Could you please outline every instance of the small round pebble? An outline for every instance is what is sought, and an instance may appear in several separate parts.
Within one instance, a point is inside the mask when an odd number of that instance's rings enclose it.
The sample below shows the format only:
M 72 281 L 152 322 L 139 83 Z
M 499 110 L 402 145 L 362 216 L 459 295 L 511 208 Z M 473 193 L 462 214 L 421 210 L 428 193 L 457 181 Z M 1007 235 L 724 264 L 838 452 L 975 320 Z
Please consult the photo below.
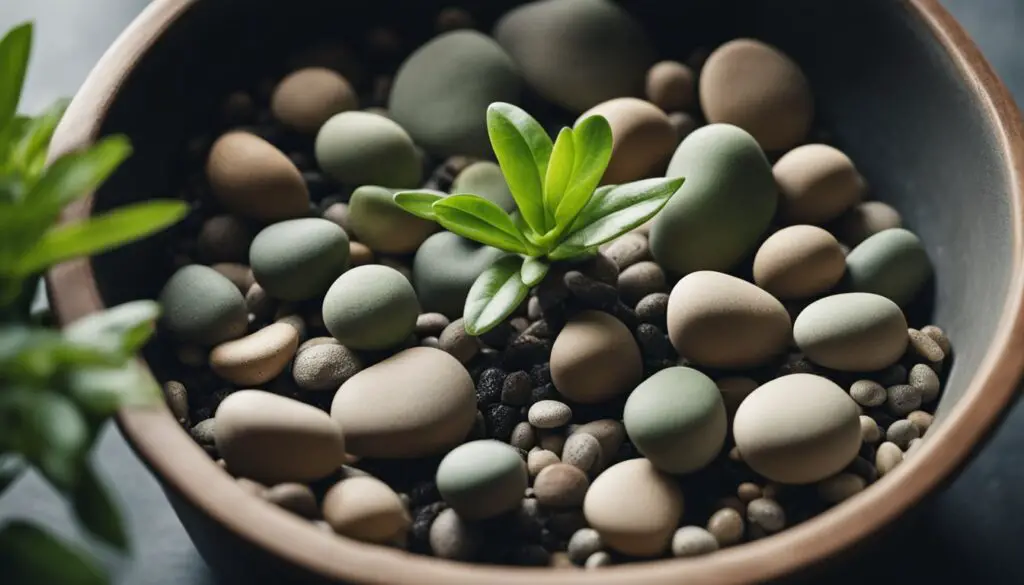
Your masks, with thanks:
M 920 431 L 910 420 L 902 419 L 891 424 L 887 430 L 886 435 L 887 441 L 892 442 L 902 449 L 906 450 L 911 440 L 916 439 L 920 437 Z
M 424 337 L 431 336 L 440 337 L 445 328 L 449 327 L 450 321 L 445 315 L 435 312 L 425 313 L 418 316 L 415 327 L 415 332 L 417 336 Z
M 509 442 L 514 447 L 528 451 L 533 448 L 536 442 L 536 434 L 532 425 L 528 422 L 524 421 L 517 424 L 514 428 Z
M 531 406 L 528 412 L 528 419 L 530 424 L 539 429 L 552 429 L 564 426 L 572 419 L 572 412 L 569 406 L 564 403 L 553 400 L 542 400 Z
M 363 476 L 345 479 L 336 484 L 325 494 L 322 505 L 324 518 L 336 533 L 358 540 L 380 544 L 392 542 L 406 532 L 411 524 L 412 520 L 397 494 L 385 483 L 373 477 Z
M 903 461 L 903 453 L 899 446 L 891 442 L 885 442 L 878 446 L 875 457 L 875 465 L 880 477 L 888 473 L 898 466 Z
M 574 533 L 569 540 L 567 550 L 570 560 L 576 564 L 583 565 L 591 556 L 600 551 L 604 546 L 599 533 L 595 530 L 591 528 L 581 528 Z
M 379 265 L 367 265 L 353 268 L 337 278 L 328 290 L 323 303 L 323 319 L 328 331 L 345 346 L 357 350 L 374 350 L 395 347 L 407 338 L 413 331 L 420 309 L 415 292 L 410 282 L 397 270 Z
M 944 354 L 949 355 L 951 351 L 951 343 L 943 330 L 937 326 L 933 325 L 927 325 L 920 330 L 921 332 L 930 337 L 937 343 Z
M 314 134 L 332 116 L 341 112 L 352 110 L 358 108 L 358 99 L 355 91 L 349 82 L 335 71 L 320 67 L 310 67 L 293 72 L 283 79 L 274 90 L 271 102 L 271 109 L 276 119 L 289 128 L 303 133 Z
M 662 292 L 655 292 L 644 297 L 637 303 L 635 309 L 638 317 L 642 322 L 652 324 L 664 328 L 666 324 L 667 310 L 669 298 L 669 294 Z
M 664 271 L 656 262 L 644 261 L 635 264 L 623 270 L 618 276 L 618 287 L 620 294 L 624 301 L 632 306 L 647 295 L 666 291 L 666 279 Z
M 692 69 L 685 64 L 674 61 L 661 61 L 652 66 L 648 71 L 646 79 L 646 95 L 651 102 L 666 111 L 689 110 L 696 104 L 696 77 Z
M 362 360 L 358 355 L 332 338 L 324 337 L 308 340 L 299 347 L 292 366 L 292 373 L 296 383 L 304 390 L 313 391 L 337 390 L 339 386 L 360 371 L 363 367 Z
M 886 390 L 887 394 L 886 405 L 891 413 L 898 416 L 904 416 L 920 408 L 922 401 L 922 393 L 917 387 L 905 384 L 891 386 Z
M 178 422 L 187 428 L 189 425 L 190 418 L 187 389 L 181 382 L 175 381 L 169 381 L 164 384 L 163 388 L 165 400 L 170 410 Z
M 556 463 L 546 467 L 537 475 L 533 487 L 537 501 L 544 506 L 563 508 L 568 507 L 577 507 L 582 505 L 590 484 L 586 474 L 577 467 L 564 463 Z
M 500 400 L 504 404 L 512 406 L 524 406 L 529 402 L 532 390 L 530 377 L 528 373 L 524 371 L 516 371 L 508 375 L 503 381 Z
M 199 257 L 205 262 L 210 264 L 222 262 L 248 262 L 248 250 L 254 234 L 246 224 L 233 215 L 218 215 L 210 218 L 204 222 L 197 239 Z
M 507 444 L 493 440 L 479 440 L 463 444 L 449 452 L 438 466 L 436 477 L 437 487 L 443 499 L 464 519 L 471 520 L 490 518 L 519 507 L 522 495 L 528 484 L 527 471 L 518 452 Z
M 611 565 L 613 561 L 611 556 L 608 552 L 600 551 L 602 552 L 597 552 L 588 557 L 583 566 L 587 569 L 595 569 Z
M 940 362 L 944 360 L 945 354 L 939 344 L 931 337 L 918 330 L 913 329 L 909 329 L 910 349 L 913 353 L 930 362 Z
M 865 480 L 861 476 L 851 473 L 842 473 L 824 480 L 817 485 L 817 491 L 820 498 L 827 503 L 835 504 L 845 500 L 862 491 L 866 486 Z
M 746 503 L 762 497 L 762 490 L 758 485 L 750 482 L 744 482 L 739 485 L 737 489 L 737 495 L 742 502 Z
M 440 349 L 447 352 L 464 364 L 468 363 L 476 356 L 480 349 L 480 344 L 478 338 L 472 336 L 467 333 L 462 319 L 457 319 L 445 327 L 438 340 Z
M 352 266 L 360 266 L 373 263 L 374 257 L 373 251 L 363 243 L 355 241 L 349 241 L 349 261 Z
M 939 377 L 933 369 L 925 364 L 916 364 L 911 369 L 909 374 L 908 383 L 919 391 L 922 403 L 927 404 L 935 401 L 938 397 L 941 389 Z
M 885 388 L 880 384 L 871 380 L 858 380 L 851 385 L 850 390 L 851 397 L 860 405 L 866 407 L 874 407 L 879 406 L 885 403 L 887 398 L 887 393 Z
M 786 519 L 784 510 L 779 503 L 771 499 L 765 498 L 761 498 L 750 502 L 747 506 L 747 518 L 751 525 L 759 527 L 769 534 L 781 531 L 786 525 Z
M 587 433 L 574 433 L 568 436 L 563 447 L 561 458 L 563 462 L 572 465 L 589 474 L 599 465 L 602 459 L 602 452 L 600 443 L 595 437 Z
M 650 255 L 649 242 L 646 236 L 634 233 L 627 233 L 614 240 L 601 250 L 603 255 L 614 263 L 621 271 L 639 262 L 649 259 Z
M 298 483 L 282 483 L 269 488 L 263 493 L 264 499 L 300 516 L 309 519 L 316 519 L 320 517 L 320 511 L 314 493 L 308 486 Z
M 882 434 L 880 428 L 874 419 L 866 415 L 860 415 L 860 421 L 862 437 L 864 442 L 870 444 L 874 444 L 881 440 Z
M 922 411 L 915 411 L 907 414 L 907 420 L 911 422 L 918 430 L 921 436 L 930 428 L 934 420 L 934 416 L 928 412 Z
M 549 450 L 541 448 L 535 448 L 529 452 L 527 459 L 527 466 L 530 477 L 536 477 L 544 469 L 549 466 L 560 463 L 560 459 L 557 454 Z
M 725 547 L 737 544 L 742 540 L 745 528 L 745 524 L 742 516 L 739 511 L 730 507 L 721 508 L 711 516 L 707 524 L 707 530 L 714 536 L 720 547 Z
M 706 529 L 696 526 L 685 526 L 676 530 L 673 536 L 671 544 L 671 549 L 674 556 L 679 557 L 690 557 L 704 555 L 718 550 L 719 544 L 713 534 Z
M 448 508 L 439 513 L 430 526 L 429 535 L 429 543 L 431 550 L 435 556 L 445 559 L 468 561 L 474 558 L 483 542 L 470 525 L 463 521 L 454 509 Z
M 190 434 L 194 440 L 202 446 L 211 448 L 215 446 L 215 419 L 209 418 L 194 425 L 190 430 Z

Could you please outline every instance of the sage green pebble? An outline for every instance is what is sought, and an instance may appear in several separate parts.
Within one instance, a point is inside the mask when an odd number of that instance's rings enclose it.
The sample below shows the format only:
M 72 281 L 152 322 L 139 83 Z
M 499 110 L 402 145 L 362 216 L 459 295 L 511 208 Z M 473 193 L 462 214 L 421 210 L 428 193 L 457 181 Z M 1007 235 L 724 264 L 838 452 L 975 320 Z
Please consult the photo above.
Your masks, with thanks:
M 250 265 L 257 282 L 274 298 L 287 301 L 302 301 L 323 295 L 335 280 L 349 267 L 349 239 L 344 230 L 333 222 L 320 218 L 303 218 L 280 222 L 269 226 L 260 231 L 254 239 L 249 252 Z
M 349 204 L 349 226 L 355 238 L 377 253 L 390 254 L 405 254 L 414 252 L 428 237 L 438 230 L 437 223 L 414 216 L 401 208 L 394 202 L 393 196 L 398 190 L 372 185 L 358 187 L 352 194 Z
M 442 231 L 427 238 L 417 251 L 413 263 L 413 282 L 423 310 L 441 313 L 451 319 L 462 318 L 466 298 L 476 278 L 505 253 L 500 250 L 482 245 L 447 231 Z
M 905 352 L 908 343 L 907 324 L 904 314 L 894 302 L 887 298 L 876 294 L 857 292 L 832 295 L 814 302 L 801 312 L 794 323 L 793 336 L 798 347 L 813 362 L 831 369 L 852 372 L 868 372 L 880 370 L 897 362 Z
M 905 306 L 915 297 L 932 273 L 931 261 L 920 240 L 914 233 L 902 228 L 891 228 L 874 234 L 855 247 L 846 257 L 847 271 L 851 290 L 878 294 L 890 298 L 898 305 Z
M 320 129 L 315 140 L 315 156 L 321 169 L 340 183 L 351 185 L 381 185 L 398 188 L 417 187 L 422 176 L 422 166 L 412 139 L 406 131 L 392 120 L 375 114 L 357 111 L 348 111 L 334 115 Z
M 734 439 L 743 460 L 751 469 L 770 480 L 785 484 L 805 484 L 819 481 L 842 471 L 857 455 L 862 443 L 860 409 L 845 391 L 829 379 L 811 374 L 792 374 L 767 382 L 755 390 L 739 405 L 733 424 Z
M 521 69 L 526 82 L 544 98 L 574 113 L 579 113 L 609 99 L 625 96 L 639 96 L 644 91 L 646 72 L 655 60 L 655 53 L 641 25 L 623 8 L 611 0 L 544 0 L 525 4 L 506 13 L 495 26 L 493 36 L 509 53 Z
M 403 62 L 394 77 L 388 104 L 389 115 L 408 132 L 418 144 L 432 154 L 441 156 L 460 155 L 487 157 L 491 152 L 486 123 L 486 110 L 492 102 L 518 103 L 523 83 L 512 59 L 497 42 L 484 34 L 470 30 L 459 30 L 440 35 L 422 45 Z
M 519 506 L 528 483 L 528 477 L 526 467 L 517 450 L 506 443 L 494 440 L 479 440 L 463 444 L 449 452 L 442 460 L 437 469 L 436 478 L 437 488 L 445 502 L 464 519 L 475 520 L 490 518 L 515 509 Z
M 711 124 L 693 132 L 679 146 L 672 157 L 666 177 L 685 177 L 685 182 L 653 221 L 650 233 L 650 246 L 653 257 L 666 271 L 684 274 L 700 270 L 728 271 L 745 256 L 752 252 L 766 230 L 776 210 L 778 194 L 771 167 L 756 140 L 744 130 L 730 124 Z
M 697 370 L 685 367 L 673 367 L 659 371 L 639 385 L 629 396 L 625 405 L 623 418 L 627 434 L 637 449 L 662 471 L 674 474 L 683 474 L 698 470 L 710 463 L 721 451 L 727 432 L 727 415 L 720 391 L 713 380 Z
M 413 332 L 420 309 L 415 292 L 410 282 L 397 270 L 381 265 L 366 265 L 353 268 L 338 278 L 329 288 L 323 302 L 323 320 L 327 329 L 342 345 L 357 350 L 376 350 L 394 347 L 401 343 Z
M 510 213 L 516 209 L 515 201 L 499 165 L 490 161 L 478 161 L 468 166 L 457 175 L 450 190 L 452 194 L 468 193 L 478 195 L 489 200 Z
M 243 295 L 232 282 L 212 268 L 201 265 L 187 265 L 177 270 L 165 284 L 158 299 L 163 311 L 161 325 L 180 342 L 205 346 L 211 346 L 246 335 L 248 327 L 248 313 Z

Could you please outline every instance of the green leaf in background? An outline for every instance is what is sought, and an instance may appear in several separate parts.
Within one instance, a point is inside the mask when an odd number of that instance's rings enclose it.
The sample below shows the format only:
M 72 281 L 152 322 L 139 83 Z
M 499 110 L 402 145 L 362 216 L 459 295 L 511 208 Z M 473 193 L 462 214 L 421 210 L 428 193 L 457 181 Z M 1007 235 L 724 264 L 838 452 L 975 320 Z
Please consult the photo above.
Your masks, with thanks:
M 7 162 L 17 170 L 28 184 L 34 184 L 41 175 L 45 166 L 48 148 L 54 133 L 70 101 L 62 98 L 53 104 L 38 117 L 28 118 L 20 130 L 11 150 L 6 157 Z
M 123 359 L 120 351 L 113 354 L 101 347 L 77 343 L 67 340 L 59 331 L 15 325 L 0 327 L 0 379 L 17 380 L 46 381 L 59 372 L 74 366 L 110 366 L 119 364 Z
M 602 178 L 611 158 L 612 142 L 611 128 L 604 116 L 590 116 L 579 123 L 573 131 L 574 145 L 574 164 L 571 184 L 564 195 L 555 213 L 555 219 L 558 227 L 563 233 L 576 216 L 587 204 Z
M 549 256 L 553 260 L 570 258 L 609 241 L 641 225 L 652 218 L 663 208 L 684 182 L 684 178 L 655 178 L 638 181 L 599 191 L 579 216 L 579 223 L 574 225 L 574 229 Z
M 520 274 L 524 259 L 514 255 L 508 255 L 499 259 L 480 275 L 473 284 L 468 295 L 464 310 L 464 320 L 466 332 L 473 336 L 481 335 L 499 324 L 515 311 L 528 294 L 529 288 L 522 282 Z
M 432 206 L 434 202 L 444 198 L 444 196 L 434 192 L 428 191 L 404 191 L 395 194 L 393 198 L 395 203 L 400 207 L 409 213 L 426 220 L 436 221 L 436 215 Z
M 452 232 L 480 243 L 511 252 L 523 254 L 528 253 L 526 243 L 513 221 L 506 212 L 492 202 L 476 195 L 460 194 L 438 200 L 433 205 L 437 220 L 442 226 Z
M 16 270 L 19 275 L 27 276 L 69 259 L 99 253 L 120 245 L 139 239 L 175 223 L 187 214 L 189 208 L 184 202 L 175 200 L 155 200 L 125 206 L 74 224 L 58 226 L 48 231 L 38 242 L 36 246 L 21 258 Z
M 110 417 L 123 407 L 152 407 L 161 405 L 164 399 L 161 388 L 149 373 L 134 359 L 130 359 L 122 365 L 114 367 L 77 368 L 67 374 L 67 392 L 79 405 L 93 417 Z
M 80 549 L 59 539 L 54 535 L 24 521 L 14 520 L 0 529 L 0 564 L 2 568 L 3 582 L 15 585 L 106 585 L 108 581 L 105 572 Z
M 120 353 L 127 357 L 133 355 L 145 345 L 155 329 L 155 323 L 160 315 L 161 309 L 157 302 L 149 300 L 138 300 L 119 305 L 101 312 L 94 313 L 81 318 L 67 326 L 64 331 L 65 338 L 72 342 L 99 347 L 111 353 Z
M 570 128 L 563 128 L 556 139 L 545 177 L 544 192 L 544 206 L 549 225 L 554 225 L 555 213 L 569 183 L 574 169 L 575 154 L 573 132 Z
M 2 494 L 28 467 L 24 459 L 18 455 L 12 454 L 0 454 L 0 494 Z
M 93 191 L 106 180 L 132 153 L 131 143 L 123 136 L 112 136 L 103 139 L 86 150 L 66 154 L 55 161 L 45 172 L 28 196 L 32 201 L 32 205 L 44 209 L 54 209 L 58 211 L 71 202 Z
M 128 540 L 120 513 L 111 497 L 107 488 L 88 463 L 83 468 L 79 481 L 72 495 L 72 503 L 77 517 L 81 523 L 90 533 L 116 549 L 126 551 L 128 547 Z
M 4 129 L 16 113 L 26 73 L 33 40 L 33 23 L 25 23 L 10 30 L 0 42 L 0 129 Z
M 22 410 L 29 442 L 25 453 L 55 487 L 67 491 L 75 488 L 80 477 L 82 462 L 89 445 L 90 436 L 88 424 L 74 403 L 66 397 L 51 391 L 35 391 L 21 398 Z
M 550 266 L 543 258 L 529 257 L 524 260 L 521 270 L 521 278 L 524 284 L 528 287 L 533 287 L 540 283 L 548 273 Z
M 487 127 L 492 147 L 517 206 L 527 223 L 534 232 L 542 234 L 547 231 L 543 201 L 542 175 L 537 160 L 543 156 L 545 169 L 552 148 L 550 139 L 536 121 L 511 104 L 495 103 L 487 109 Z

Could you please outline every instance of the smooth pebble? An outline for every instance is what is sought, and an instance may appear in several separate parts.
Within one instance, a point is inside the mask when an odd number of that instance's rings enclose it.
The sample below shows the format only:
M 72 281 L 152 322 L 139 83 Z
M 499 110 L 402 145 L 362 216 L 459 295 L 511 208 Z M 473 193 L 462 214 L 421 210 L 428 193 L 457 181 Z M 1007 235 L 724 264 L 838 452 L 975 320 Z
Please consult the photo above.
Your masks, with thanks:
M 604 545 L 598 532 L 591 528 L 581 528 L 574 533 L 570 538 L 567 545 L 567 550 L 570 560 L 577 565 L 583 565 L 593 555 L 599 552 L 603 549 Z
M 315 134 L 324 123 L 336 114 L 358 108 L 358 98 L 355 90 L 345 78 L 333 70 L 322 67 L 309 67 L 292 72 L 278 83 L 271 98 L 271 110 L 277 120 L 287 127 L 302 133 Z
M 306 485 L 299 483 L 283 483 L 267 488 L 261 496 L 268 501 L 303 518 L 316 519 L 320 518 L 320 510 L 313 491 Z
M 704 528 L 696 526 L 685 526 L 676 530 L 672 538 L 671 546 L 672 554 L 676 557 L 691 557 L 704 555 L 719 550 L 719 544 L 714 535 Z
M 902 419 L 894 422 L 889 426 L 886 432 L 886 440 L 897 445 L 899 447 L 904 450 L 908 448 L 911 441 L 920 437 L 920 430 L 910 420 Z
M 667 112 L 691 110 L 697 101 L 696 88 L 696 76 L 689 66 L 680 62 L 667 60 L 656 63 L 647 72 L 645 93 L 650 102 Z
M 582 403 L 595 403 L 604 401 L 632 390 L 642 377 L 642 361 L 640 351 L 630 332 L 619 320 L 604 312 L 592 311 L 583 311 L 570 320 L 557 336 L 552 348 L 550 361 L 551 377 L 558 392 L 571 400 Z
M 827 503 L 834 504 L 841 502 L 851 497 L 864 490 L 866 486 L 866 482 L 861 476 L 851 473 L 842 473 L 822 481 L 817 486 L 817 491 L 820 498 Z
M 753 270 L 754 282 L 760 287 L 780 300 L 788 300 L 810 298 L 829 291 L 841 280 L 846 268 L 845 257 L 836 238 L 822 228 L 809 225 L 796 225 L 781 229 L 768 238 L 758 250 L 754 260 Z
M 613 142 L 611 159 L 602 178 L 602 184 L 621 184 L 639 180 L 650 176 L 657 165 L 664 164 L 678 144 L 677 135 L 664 111 L 651 103 L 634 97 L 618 97 L 594 106 L 582 114 L 576 121 L 576 128 L 589 117 L 599 115 L 604 117 L 611 127 Z
M 869 237 L 884 230 L 902 227 L 902 219 L 898 211 L 886 203 L 879 201 L 865 201 L 854 206 L 842 215 L 831 228 L 839 240 L 851 248 L 856 246 Z
M 908 343 L 906 318 L 899 306 L 886 297 L 871 293 L 853 292 L 832 295 L 815 301 L 802 311 L 794 322 L 793 333 L 796 344 L 807 357 L 817 364 L 840 371 L 867 372 L 881 370 L 893 364 L 903 356 Z
M 535 479 L 533 487 L 536 498 L 541 505 L 555 508 L 578 507 L 584 503 L 584 498 L 588 491 L 590 483 L 585 473 L 573 465 L 559 462 L 548 466 L 542 469 Z
M 388 485 L 373 477 L 363 476 L 342 480 L 327 491 L 322 502 L 324 519 L 336 533 L 357 540 L 378 544 L 387 544 L 402 536 L 411 524 L 411 517 L 398 496 Z
M 215 197 L 226 209 L 240 216 L 256 220 L 269 222 L 302 217 L 309 212 L 309 192 L 300 172 L 284 153 L 265 140 L 253 134 L 240 131 L 232 131 L 223 135 L 215 141 L 209 152 L 206 167 L 206 176 Z
M 790 150 L 774 164 L 773 171 L 780 193 L 781 216 L 786 223 L 822 225 L 840 216 L 863 199 L 866 188 L 865 181 L 848 156 L 833 147 L 822 144 L 807 144 Z
M 375 114 L 358 111 L 346 111 L 334 115 L 320 127 L 315 140 L 315 155 L 320 168 L 338 182 L 349 185 L 377 185 L 394 188 L 417 187 L 422 175 L 422 167 L 412 139 L 403 127 L 391 119 Z
M 875 466 L 878 472 L 880 478 L 895 469 L 903 460 L 903 453 L 900 447 L 890 442 L 883 442 L 876 451 L 875 460 Z
M 468 561 L 474 558 L 482 544 L 480 536 L 472 526 L 461 518 L 454 509 L 448 508 L 441 511 L 431 524 L 428 538 L 431 551 L 436 557 L 453 560 Z
M 283 371 L 294 357 L 299 344 L 299 332 L 291 324 L 278 322 L 270 325 L 244 337 L 223 343 L 213 348 L 209 355 L 209 364 L 214 373 L 222 378 L 239 386 L 256 386 L 268 382 Z
M 860 405 L 866 407 L 876 407 L 885 403 L 887 398 L 886 389 L 876 381 L 864 379 L 854 382 L 850 388 L 850 396 Z
M 397 190 L 374 185 L 363 185 L 354 191 L 348 204 L 350 228 L 356 239 L 367 246 L 373 251 L 380 254 L 405 254 L 415 252 L 426 239 L 437 231 L 437 224 L 410 214 L 396 204 L 393 197 Z
M 468 364 L 479 352 L 481 348 L 479 339 L 470 335 L 466 331 L 464 322 L 462 318 L 454 320 L 444 329 L 438 339 L 438 347 L 447 352 L 464 364 Z
M 210 346 L 241 337 L 248 329 L 248 313 L 244 299 L 236 286 L 221 274 L 209 267 L 200 265 L 187 265 L 177 270 L 165 284 L 157 300 L 162 307 L 161 326 L 181 342 Z M 195 302 L 198 297 L 203 302 Z
M 530 476 L 535 478 L 543 469 L 549 466 L 560 462 L 559 455 L 549 450 L 537 447 L 529 452 L 527 458 L 527 467 Z
M 769 534 L 781 531 L 786 525 L 786 518 L 784 510 L 779 503 L 771 499 L 765 498 L 760 498 L 747 504 L 747 519 L 752 527 L 755 526 L 760 528 Z
M 710 518 L 707 524 L 707 530 L 714 536 L 720 547 L 725 547 L 737 544 L 741 541 L 744 533 L 745 525 L 743 518 L 739 512 L 732 508 L 726 507 L 715 512 Z
M 897 305 L 905 306 L 913 299 L 932 275 L 931 261 L 920 239 L 914 233 L 902 228 L 891 228 L 874 234 L 853 248 L 846 258 L 849 286 L 852 291 L 873 293 L 892 299 Z
M 292 372 L 295 382 L 301 389 L 309 391 L 333 391 L 361 370 L 363 366 L 362 357 L 332 338 L 325 337 L 311 339 L 299 347 L 292 366 Z
M 561 458 L 563 462 L 574 466 L 589 474 L 593 473 L 602 461 L 602 451 L 600 443 L 594 436 L 585 432 L 581 433 L 577 432 L 568 436 L 562 450 Z
M 445 502 L 465 520 L 478 520 L 493 517 L 517 508 L 528 485 L 528 478 L 526 466 L 516 449 L 505 443 L 489 439 L 468 442 L 455 448 L 443 458 L 437 469 L 436 480 L 438 490 Z
M 349 267 L 349 239 L 344 230 L 328 220 L 320 218 L 303 218 L 279 222 L 264 228 L 253 240 L 249 253 L 249 261 L 257 282 L 273 297 L 285 301 L 302 301 L 323 295 L 331 285 Z
M 380 265 L 367 265 L 352 268 L 337 278 L 327 291 L 323 304 L 323 321 L 329 333 L 345 346 L 355 350 L 379 350 L 397 346 L 413 333 L 416 321 L 421 311 L 415 292 L 410 282 L 398 270 Z

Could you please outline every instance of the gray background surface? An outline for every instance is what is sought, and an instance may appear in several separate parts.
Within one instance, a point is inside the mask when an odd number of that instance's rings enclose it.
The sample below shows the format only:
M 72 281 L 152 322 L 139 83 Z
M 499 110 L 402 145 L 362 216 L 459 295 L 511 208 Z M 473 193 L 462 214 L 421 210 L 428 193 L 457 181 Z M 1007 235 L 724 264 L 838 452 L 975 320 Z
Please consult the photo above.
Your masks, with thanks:
M 893 582 L 900 581 L 923 582 L 936 578 L 969 578 L 971 582 L 1024 583 L 1024 571 L 1019 562 L 1019 545 L 1024 537 L 1024 405 L 1016 405 L 988 445 L 955 482 L 928 505 L 912 525 L 882 541 L 881 552 L 855 559 L 856 570 L 823 576 L 822 582 L 858 581 Z M 115 582 L 125 585 L 212 585 L 217 583 L 192 545 L 156 483 L 131 452 L 113 427 L 105 433 L 96 453 L 98 464 L 126 513 L 134 550 L 126 559 L 95 548 L 117 577 Z M 0 31 L 27 19 L 36 20 L 36 43 L 23 105 L 25 112 L 37 111 L 58 97 L 72 95 L 114 38 L 146 4 L 147 0 L 0 0 Z M 970 33 L 1023 106 L 1024 96 L 1024 4 L 1022 0 L 943 0 Z M 37 477 L 31 474 L 21 480 L 0 499 L 0 523 L 11 518 L 31 518 L 83 543 L 65 504 Z

